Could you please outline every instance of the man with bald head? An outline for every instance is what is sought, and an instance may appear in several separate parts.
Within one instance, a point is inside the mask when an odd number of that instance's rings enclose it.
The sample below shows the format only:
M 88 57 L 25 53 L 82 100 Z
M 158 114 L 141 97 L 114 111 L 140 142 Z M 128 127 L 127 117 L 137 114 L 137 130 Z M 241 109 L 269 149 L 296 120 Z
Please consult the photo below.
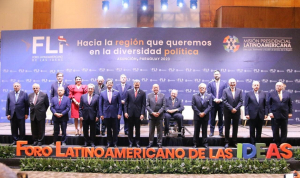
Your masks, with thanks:
M 49 104 L 48 95 L 45 93 L 40 91 L 40 85 L 36 83 L 34 83 L 32 87 L 34 92 L 30 94 L 29 95 L 30 116 L 31 124 L 32 137 L 34 142 L 33 141 L 33 146 L 42 146 L 44 140 L 45 130 L 45 125 L 46 113 L 49 106 Z
M 159 86 L 158 84 L 154 84 L 152 88 L 152 90 L 153 92 L 148 94 L 146 101 L 146 108 L 149 113 L 149 115 L 148 117 L 150 121 L 149 128 L 149 145 L 146 147 L 149 148 L 153 146 L 155 128 L 156 126 L 157 132 L 157 144 L 159 148 L 162 148 L 162 121 L 164 118 L 164 111 L 166 103 L 164 94 L 163 93 L 159 93 Z
M 260 90 L 259 91 L 260 85 L 261 84 L 257 81 L 253 81 L 252 86 L 253 90 L 246 93 L 245 100 L 245 114 L 249 124 L 250 129 L 250 138 L 251 144 L 260 143 L 261 136 L 262 130 L 262 126 L 264 121 L 267 117 L 268 113 L 267 102 L 267 97 L 266 93 Z M 256 133 L 255 135 L 255 131 L 256 129 Z
M 279 147 L 281 143 L 286 143 L 287 141 L 287 130 L 288 118 L 292 118 L 292 101 L 290 95 L 290 93 L 284 90 L 283 89 L 283 83 L 281 82 L 277 82 L 275 86 L 276 90 L 269 93 L 268 99 L 269 115 L 273 121 L 274 126 L 273 127 L 273 135 L 274 141 L 277 145 Z M 279 135 L 279 129 L 281 129 L 281 138 Z
M 29 108 L 28 101 L 28 96 L 26 92 L 20 90 L 21 88 L 21 84 L 17 82 L 13 84 L 14 91 L 9 92 L 7 96 L 6 109 L 6 115 L 8 120 L 10 120 L 12 137 L 13 139 L 12 145 L 16 145 L 16 141 L 25 139 L 25 121 L 28 117 Z M 18 134 L 19 131 L 19 136 Z
M 237 147 L 237 140 L 238 126 L 240 118 L 240 108 L 243 104 L 242 94 L 242 90 L 238 88 L 236 88 L 236 81 L 234 78 L 230 78 L 228 84 L 229 82 L 229 87 L 223 90 L 222 99 L 224 104 L 224 108 L 225 128 L 225 148 L 229 148 L 229 135 L 231 122 L 232 120 L 232 146 Z

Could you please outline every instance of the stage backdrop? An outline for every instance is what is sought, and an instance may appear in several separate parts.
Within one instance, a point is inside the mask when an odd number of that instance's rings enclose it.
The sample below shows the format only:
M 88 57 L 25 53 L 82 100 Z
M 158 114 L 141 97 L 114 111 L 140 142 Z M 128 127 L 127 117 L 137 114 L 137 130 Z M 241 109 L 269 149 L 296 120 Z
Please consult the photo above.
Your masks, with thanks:
M 2 31 L 1 56 L 1 117 L 0 122 L 7 122 L 5 115 L 5 106 L 7 93 L 13 89 L 13 82 L 20 82 L 23 88 L 28 94 L 32 92 L 32 83 L 40 83 L 42 91 L 49 93 L 51 84 L 56 80 L 56 72 L 63 72 L 67 83 L 74 84 L 74 76 L 82 76 L 83 84 L 96 83 L 97 76 L 102 75 L 105 79 L 114 78 L 114 84 L 119 83 L 120 74 L 126 74 L 131 85 L 133 79 L 141 79 L 141 88 L 149 93 L 154 83 L 158 83 L 162 92 L 168 97 L 171 89 L 179 89 L 179 97 L 183 99 L 185 105 L 191 105 L 192 95 L 198 91 L 197 86 L 202 82 L 207 83 L 213 79 L 213 72 L 216 68 L 221 71 L 221 79 L 226 81 L 230 78 L 237 78 L 237 87 L 242 88 L 244 93 L 250 91 L 252 80 L 259 80 L 261 84 L 261 89 L 267 92 L 275 89 L 275 82 L 281 81 L 287 84 L 287 89 L 293 97 L 294 110 L 293 117 L 288 123 L 299 123 L 300 109 L 300 75 L 300 64 L 299 60 L 300 52 L 300 29 L 235 29 L 227 28 L 223 29 L 177 28 L 106 28 L 101 29 L 69 29 L 47 30 Z

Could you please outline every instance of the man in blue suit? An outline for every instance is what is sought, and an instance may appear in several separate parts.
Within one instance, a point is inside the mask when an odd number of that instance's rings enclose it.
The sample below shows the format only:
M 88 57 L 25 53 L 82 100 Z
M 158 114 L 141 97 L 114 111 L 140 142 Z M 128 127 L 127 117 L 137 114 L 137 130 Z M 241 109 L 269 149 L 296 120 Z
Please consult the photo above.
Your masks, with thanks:
M 232 78 L 230 79 L 229 80 L 229 85 L 231 86 L 223 90 L 222 99 L 224 104 L 224 108 L 225 126 L 225 148 L 229 148 L 229 135 L 231 122 L 232 120 L 232 138 L 233 146 L 237 148 L 237 140 L 238 126 L 240 118 L 240 108 L 243 104 L 242 94 L 242 90 L 238 88 L 236 88 L 236 80 Z
M 21 84 L 17 82 L 13 84 L 14 90 L 14 91 L 9 92 L 7 96 L 6 109 L 6 115 L 8 120 L 10 120 L 11 126 L 11 131 L 13 140 L 12 145 L 16 145 L 16 141 L 25 139 L 25 121 L 28 117 L 29 109 L 28 100 L 28 96 L 26 92 L 20 90 L 21 88 Z M 18 137 L 18 131 L 20 135 Z
M 167 100 L 166 98 L 165 116 L 165 129 L 164 134 L 165 136 L 169 135 L 169 128 L 170 120 L 172 117 L 176 120 L 179 129 L 178 132 L 181 132 L 183 121 L 183 117 L 182 112 L 184 109 L 184 107 L 181 99 L 177 98 L 178 94 L 178 90 L 173 90 L 171 91 L 171 95 Z M 178 137 L 181 137 L 181 134 L 179 134 Z
M 84 146 L 88 145 L 89 142 L 92 147 L 95 147 L 96 126 L 96 122 L 98 122 L 99 118 L 99 96 L 98 94 L 94 94 L 94 89 L 96 87 L 92 84 L 88 84 L 88 93 L 81 96 L 79 108 L 79 115 L 81 120 L 83 120 L 83 130 L 85 141 Z M 88 131 L 90 128 L 90 136 L 89 138 Z
M 115 148 L 116 146 L 117 148 L 118 134 L 118 120 L 121 118 L 122 108 L 120 93 L 116 90 L 113 89 L 113 80 L 108 78 L 106 82 L 107 90 L 102 91 L 100 97 L 99 109 L 100 115 L 101 120 L 105 120 L 105 123 L 107 127 L 107 144 L 106 148 L 107 148 L 113 143 Z M 113 134 L 112 132 L 113 129 Z
M 64 95 L 68 97 L 69 93 L 68 84 L 64 82 L 63 81 L 64 76 L 62 72 L 58 72 L 56 75 L 56 77 L 57 81 L 53 83 L 52 83 L 51 87 L 50 96 L 50 102 L 54 96 L 58 96 L 58 91 L 57 93 L 58 87 L 63 87 L 65 92 L 64 91 Z M 51 123 L 52 125 L 52 121 L 51 119 Z
M 192 108 L 194 111 L 194 135 L 193 140 L 194 144 L 194 148 L 196 148 L 199 142 L 199 136 L 200 128 L 202 125 L 202 143 L 205 148 L 208 148 L 207 133 L 207 128 L 209 117 L 209 113 L 212 107 L 212 98 L 211 94 L 206 93 L 206 84 L 202 83 L 198 86 L 199 92 L 199 93 L 194 94 L 192 100 Z
M 215 79 L 208 83 L 207 88 L 207 93 L 211 94 L 213 99 L 213 106 L 210 113 L 211 114 L 210 121 L 210 135 L 208 136 L 213 136 L 216 123 L 216 115 L 218 111 L 218 120 L 219 134 L 220 136 L 224 136 L 223 133 L 223 108 L 224 106 L 222 100 L 222 94 L 224 89 L 228 87 L 227 82 L 221 81 L 220 79 L 221 75 L 219 70 L 215 70 L 214 73 L 214 77 Z
M 132 86 L 126 83 L 127 79 L 126 75 L 122 74 L 120 77 L 121 84 L 116 85 L 115 88 L 115 89 L 119 91 L 121 99 L 122 107 L 122 117 L 124 114 L 124 108 L 126 95 L 126 91 L 132 88 Z M 124 119 L 124 118 L 123 116 L 124 124 L 124 129 L 125 135 L 128 135 L 128 119 Z M 118 120 L 118 134 L 120 131 L 120 120 Z
M 267 118 L 268 112 L 267 101 L 267 97 L 266 93 L 260 90 L 259 91 L 260 85 L 261 84 L 257 81 L 253 81 L 252 85 L 253 91 L 248 91 L 250 92 L 246 93 L 245 100 L 245 113 L 246 117 L 248 120 L 250 128 L 250 136 L 251 144 L 260 143 L 261 136 L 262 130 L 262 126 L 265 118 Z M 256 137 L 255 134 L 255 129 L 256 131 Z
M 288 142 L 287 141 L 287 130 L 288 118 L 292 118 L 292 100 L 290 96 L 290 93 L 284 90 L 283 89 L 283 83 L 281 82 L 277 82 L 275 86 L 276 90 L 269 93 L 268 99 L 269 115 L 274 121 L 273 134 L 274 140 L 279 148 L 280 144 Z M 281 129 L 281 139 L 279 136 L 279 129 Z
M 69 119 L 69 115 L 68 114 L 71 106 L 71 102 L 69 98 L 70 97 L 65 96 L 64 93 L 65 92 L 64 87 L 63 88 L 62 86 L 57 89 L 58 96 L 54 96 L 51 100 L 50 107 L 50 109 L 53 114 L 52 119 L 54 123 L 54 133 L 53 142 L 51 145 L 51 146 L 55 146 L 56 142 L 58 139 L 58 135 L 61 127 L 62 134 L 61 138 L 61 142 L 62 146 L 66 146 L 67 134 L 66 136 L 67 123 Z
M 129 141 L 129 147 L 132 147 L 134 141 L 133 136 L 133 129 L 135 126 L 135 141 L 136 145 L 138 148 L 140 147 L 139 143 L 140 139 L 140 128 L 141 120 L 143 120 L 145 115 L 146 99 L 146 93 L 142 90 L 140 88 L 140 81 L 138 80 L 134 80 L 134 89 L 131 89 L 127 91 L 124 109 L 125 114 L 124 115 L 127 120 L 128 118 L 128 123 L 129 127 L 128 131 L 129 131 L 128 137 Z

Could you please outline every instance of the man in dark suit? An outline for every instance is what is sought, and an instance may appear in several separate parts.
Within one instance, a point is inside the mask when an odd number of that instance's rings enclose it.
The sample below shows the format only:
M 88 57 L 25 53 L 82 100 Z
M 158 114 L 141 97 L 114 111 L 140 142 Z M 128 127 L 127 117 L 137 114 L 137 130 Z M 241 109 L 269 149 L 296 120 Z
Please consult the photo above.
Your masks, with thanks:
M 103 76 L 98 76 L 97 81 L 97 85 L 95 86 L 94 93 L 95 94 L 99 95 L 99 98 L 101 93 L 101 92 L 107 89 L 106 85 L 104 84 L 104 80 Z M 104 120 L 102 120 L 102 125 L 100 128 L 100 120 L 102 119 L 99 119 L 96 123 L 96 135 L 99 135 L 101 130 L 101 135 L 104 136 L 105 134 L 106 127 L 105 124 Z
M 62 146 L 66 146 L 67 135 L 66 132 L 67 127 L 67 123 L 69 119 L 69 115 L 68 115 L 71 105 L 71 103 L 70 98 L 64 95 L 65 90 L 62 86 L 57 89 L 58 96 L 54 96 L 51 100 L 51 104 L 50 109 L 53 114 L 52 119 L 54 123 L 54 132 L 53 143 L 49 146 L 55 146 L 56 142 L 58 139 L 58 135 L 60 131 L 60 126 L 62 131 L 61 142 Z
M 184 107 L 181 99 L 177 98 L 178 92 L 178 90 L 173 90 L 171 91 L 171 95 L 170 97 L 166 99 L 165 116 L 165 128 L 164 135 L 167 136 L 169 135 L 169 128 L 170 120 L 172 117 L 176 120 L 179 129 L 178 132 L 181 132 L 183 121 L 183 117 L 182 112 L 184 109 Z M 181 137 L 181 134 L 179 134 L 178 137 Z
M 146 103 L 146 95 L 144 91 L 140 89 L 140 81 L 138 80 L 134 80 L 134 89 L 127 90 L 125 102 L 124 109 L 125 114 L 124 115 L 127 120 L 128 118 L 128 130 L 129 134 L 128 135 L 129 143 L 129 147 L 132 147 L 134 141 L 133 136 L 133 129 L 135 126 L 135 142 L 137 147 L 140 148 L 140 143 L 139 145 L 140 137 L 140 128 L 141 120 L 143 120 L 144 119 Z
M 259 91 L 260 85 L 261 84 L 257 81 L 253 81 L 252 85 L 253 91 L 248 91 L 250 92 L 246 93 L 245 100 L 245 114 L 249 124 L 250 128 L 250 136 L 251 144 L 260 143 L 261 136 L 262 130 L 262 126 L 265 118 L 267 118 L 268 113 L 267 102 L 267 98 L 266 93 L 260 90 Z M 256 131 L 256 137 L 255 134 L 255 129 Z
M 146 108 L 149 113 L 149 117 L 148 115 L 150 121 L 149 126 L 149 145 L 146 147 L 148 148 L 152 147 L 154 138 L 155 126 L 157 130 L 157 143 L 159 148 L 162 148 L 162 121 L 164 118 L 164 111 L 166 103 L 165 101 L 165 97 L 163 93 L 159 93 L 159 86 L 158 84 L 154 84 L 152 88 L 153 93 L 148 94 L 146 102 Z
M 65 92 L 64 93 L 65 96 L 68 96 L 69 94 L 68 84 L 64 82 L 63 83 L 63 78 L 64 76 L 62 72 L 58 72 L 56 75 L 56 79 L 58 80 L 51 85 L 50 97 L 50 101 L 51 101 L 53 97 L 58 95 L 57 91 L 58 89 L 58 87 L 63 87 Z M 51 121 L 51 126 L 52 124 L 52 119 Z
M 215 79 L 208 83 L 207 88 L 207 93 L 211 94 L 213 99 L 213 106 L 210 113 L 211 114 L 210 121 L 210 135 L 208 136 L 213 136 L 216 123 L 216 115 L 218 112 L 218 120 L 219 134 L 220 136 L 224 136 L 223 133 L 223 108 L 224 106 L 222 100 L 222 94 L 224 89 L 228 87 L 227 82 L 221 81 L 220 79 L 221 75 L 219 70 L 215 70 L 214 73 L 214 77 Z
M 126 95 L 126 91 L 132 88 L 132 86 L 126 83 L 127 79 L 126 75 L 122 74 L 120 77 L 121 84 L 117 84 L 115 87 L 115 89 L 119 91 L 121 99 L 122 107 L 122 116 L 124 115 L 124 108 Z M 123 118 L 124 122 L 124 129 L 125 135 L 128 135 L 128 120 L 123 117 L 121 118 Z M 118 120 L 118 132 L 120 132 L 120 120 Z
M 83 120 L 83 130 L 85 141 L 84 146 L 88 145 L 89 142 L 92 147 L 95 147 L 95 138 L 96 132 L 95 134 L 96 126 L 97 121 L 98 123 L 99 117 L 99 96 L 98 94 L 94 94 L 94 87 L 96 87 L 92 84 L 88 84 L 88 93 L 81 96 L 79 108 L 79 115 L 81 120 Z M 88 132 L 90 128 L 90 136 L 89 138 Z
M 242 90 L 238 88 L 236 88 L 236 80 L 232 78 L 230 79 L 229 80 L 229 87 L 223 90 L 222 98 L 224 105 L 225 128 L 225 148 L 229 148 L 229 135 L 231 122 L 232 120 L 232 138 L 233 146 L 237 147 L 237 140 L 238 126 L 240 118 L 240 108 L 243 104 L 242 94 Z
M 273 134 L 274 140 L 279 148 L 280 144 L 288 142 L 287 141 L 287 130 L 288 118 L 292 118 L 292 100 L 290 96 L 290 93 L 284 90 L 283 91 L 283 86 L 282 82 L 277 82 L 275 86 L 276 90 L 269 93 L 268 99 L 269 115 L 274 121 Z M 281 138 L 279 135 L 279 129 L 281 129 Z
M 48 96 L 47 94 L 40 91 L 40 85 L 36 83 L 32 86 L 34 92 L 30 94 L 29 95 L 30 116 L 31 124 L 31 128 L 33 140 L 34 141 L 33 146 L 37 146 L 35 145 L 41 146 L 44 139 L 45 133 L 45 125 L 46 113 L 49 106 L 49 101 Z
M 25 121 L 28 117 L 29 106 L 28 103 L 28 96 L 26 92 L 20 90 L 21 88 L 21 84 L 17 82 L 13 84 L 14 90 L 14 91 L 9 92 L 7 96 L 6 109 L 6 115 L 8 120 L 10 120 L 11 128 L 11 130 L 13 141 L 11 145 L 16 145 L 16 141 L 25 139 Z M 19 131 L 19 136 L 18 134 Z
M 199 93 L 194 94 L 192 100 L 192 108 L 194 111 L 194 135 L 193 140 L 194 144 L 194 148 L 196 148 L 199 142 L 199 136 L 200 128 L 202 125 L 202 143 L 205 148 L 208 148 L 207 133 L 207 128 L 209 117 L 209 113 L 212 107 L 212 95 L 207 93 L 206 92 L 206 84 L 202 83 L 198 86 L 199 92 Z
M 115 148 L 116 146 L 117 148 L 118 134 L 118 120 L 121 118 L 122 108 L 120 93 L 112 88 L 113 86 L 113 80 L 108 78 L 106 82 L 107 90 L 102 91 L 100 97 L 99 109 L 100 115 L 101 120 L 105 120 L 105 123 L 107 127 L 107 148 L 113 143 Z M 113 129 L 113 134 L 112 132 Z

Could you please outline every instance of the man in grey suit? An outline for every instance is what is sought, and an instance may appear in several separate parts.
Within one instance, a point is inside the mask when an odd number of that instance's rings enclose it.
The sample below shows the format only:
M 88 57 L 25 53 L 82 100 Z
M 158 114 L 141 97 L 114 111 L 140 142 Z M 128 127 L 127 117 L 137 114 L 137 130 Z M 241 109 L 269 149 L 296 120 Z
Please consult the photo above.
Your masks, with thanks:
M 232 138 L 233 146 L 237 148 L 237 140 L 238 126 L 240 118 L 240 108 L 243 104 L 242 94 L 242 90 L 238 88 L 236 88 L 236 80 L 232 78 L 230 79 L 229 80 L 229 85 L 231 86 L 223 90 L 222 98 L 224 105 L 225 128 L 225 148 L 229 148 L 229 135 L 231 122 L 232 120 Z
M 106 85 L 104 83 L 104 77 L 102 76 L 98 76 L 97 81 L 97 85 L 95 86 L 94 93 L 95 94 L 99 95 L 99 98 L 101 93 L 101 92 L 107 89 Z M 106 127 L 105 122 L 106 121 L 102 120 L 102 125 L 100 128 L 100 120 L 102 119 L 99 119 L 96 123 L 96 132 L 95 130 L 96 135 L 100 135 L 100 131 L 101 131 L 101 135 L 104 136 L 105 134 Z
M 164 118 L 164 114 L 163 114 L 165 107 L 166 103 L 164 94 L 160 93 L 159 92 L 159 86 L 158 84 L 154 84 L 152 89 L 153 93 L 148 94 L 148 96 L 146 102 L 146 108 L 149 113 L 149 118 L 150 122 L 149 129 L 149 145 L 146 147 L 148 148 L 152 147 L 154 138 L 155 126 L 157 130 L 157 143 L 159 148 L 162 148 L 162 123 Z
M 34 92 L 30 94 L 29 95 L 29 99 L 30 112 L 31 128 L 33 140 L 34 141 L 33 146 L 37 146 L 35 145 L 41 146 L 44 139 L 45 131 L 45 125 L 46 113 L 49 106 L 49 102 L 47 94 L 40 91 L 40 85 L 36 83 L 34 83 L 32 87 Z

